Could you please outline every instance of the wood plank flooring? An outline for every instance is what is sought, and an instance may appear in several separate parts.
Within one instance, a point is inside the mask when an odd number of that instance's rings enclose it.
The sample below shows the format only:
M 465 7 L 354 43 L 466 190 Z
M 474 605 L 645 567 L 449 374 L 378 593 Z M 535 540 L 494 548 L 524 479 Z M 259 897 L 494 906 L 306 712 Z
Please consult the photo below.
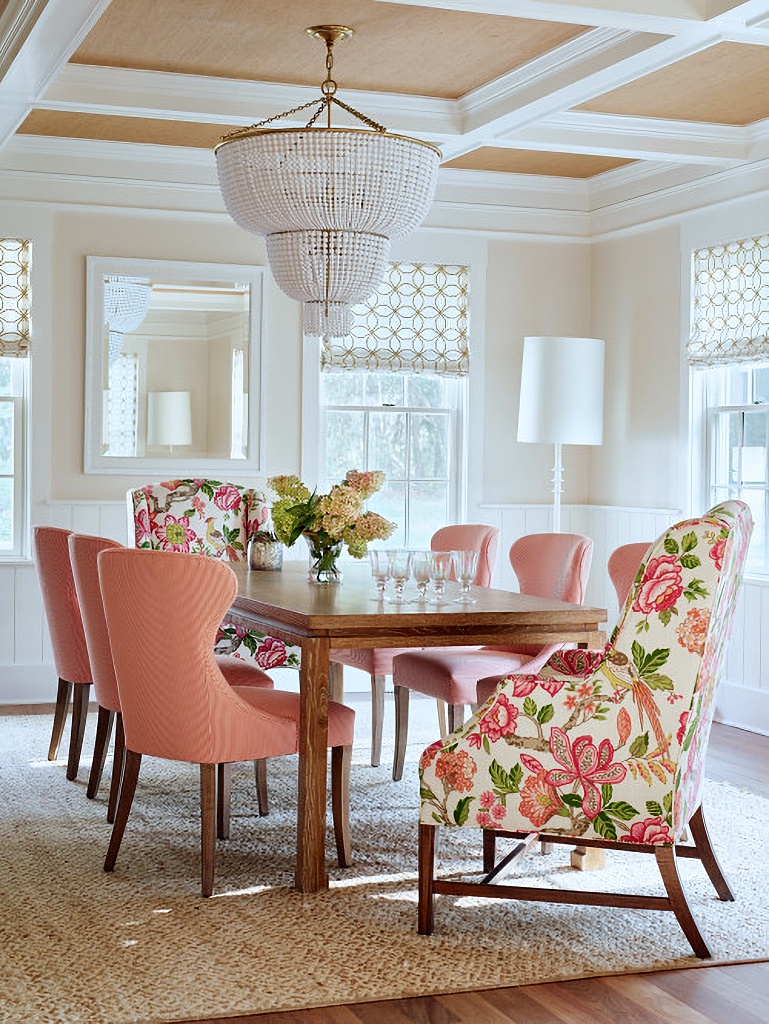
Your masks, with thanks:
M 765 1024 L 769 1019 L 769 962 L 714 967 L 704 966 L 683 970 L 590 979 L 311 1009 L 183 1022 L 187 1024 L 621 1024 Z M 769 799 L 769 738 L 722 725 L 713 726 L 706 767 L 706 775 Z M 0 708 L 0 714 L 50 713 L 52 708 L 20 706 Z

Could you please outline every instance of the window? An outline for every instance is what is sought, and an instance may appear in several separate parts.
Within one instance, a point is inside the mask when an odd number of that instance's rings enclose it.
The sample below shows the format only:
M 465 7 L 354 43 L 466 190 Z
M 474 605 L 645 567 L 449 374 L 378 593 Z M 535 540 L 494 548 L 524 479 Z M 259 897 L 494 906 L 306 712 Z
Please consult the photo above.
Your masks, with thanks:
M 375 510 L 399 525 L 388 544 L 426 549 L 435 530 L 462 515 L 464 414 L 469 366 L 468 329 L 468 269 L 463 265 L 392 263 L 387 277 L 373 297 L 353 308 L 354 326 L 348 338 L 330 339 L 323 345 L 320 391 L 320 482 L 324 488 L 339 480 L 351 468 L 384 470 L 386 485 L 377 495 Z
M 25 444 L 28 361 L 25 357 L 29 348 L 29 280 L 30 242 L 17 239 L 0 239 L 0 559 L 17 558 L 24 554 L 26 495 Z
M 693 252 L 692 333 L 686 350 L 692 367 L 691 384 L 693 423 L 695 493 L 698 505 L 700 493 L 706 507 L 728 499 L 741 499 L 749 505 L 754 517 L 754 530 L 746 568 L 753 573 L 769 575 L 769 321 L 769 236 L 759 236 Z

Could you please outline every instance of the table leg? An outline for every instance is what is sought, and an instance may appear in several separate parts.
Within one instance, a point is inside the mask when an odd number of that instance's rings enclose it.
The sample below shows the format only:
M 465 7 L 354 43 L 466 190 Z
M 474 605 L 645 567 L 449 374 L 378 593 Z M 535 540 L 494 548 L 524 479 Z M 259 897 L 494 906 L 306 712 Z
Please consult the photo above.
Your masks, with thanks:
M 300 672 L 299 771 L 298 790 L 297 855 L 295 886 L 301 892 L 315 892 L 328 888 L 325 855 L 328 713 L 329 669 L 329 645 L 327 640 L 317 639 L 303 644 Z

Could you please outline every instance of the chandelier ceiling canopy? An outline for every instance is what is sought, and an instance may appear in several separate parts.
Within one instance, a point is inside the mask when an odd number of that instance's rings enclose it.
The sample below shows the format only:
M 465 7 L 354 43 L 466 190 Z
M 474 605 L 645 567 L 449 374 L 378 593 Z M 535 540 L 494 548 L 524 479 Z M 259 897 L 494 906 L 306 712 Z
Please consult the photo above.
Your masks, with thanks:
M 277 284 L 286 294 L 304 303 L 305 334 L 339 338 L 351 332 L 350 306 L 369 297 L 384 278 L 388 266 L 391 239 L 413 232 L 426 216 L 435 191 L 441 152 L 432 144 L 390 132 L 336 97 L 337 84 L 332 77 L 334 43 L 353 34 L 346 26 L 314 26 L 306 32 L 326 43 L 326 78 L 321 85 L 321 98 L 225 136 L 215 149 L 220 185 L 226 207 L 235 222 L 250 232 L 267 236 L 267 255 Z M 305 128 L 273 128 L 272 122 L 312 107 L 316 108 Z M 364 124 L 364 128 L 331 127 L 332 106 L 343 109 Z M 316 125 L 325 111 L 325 125 Z

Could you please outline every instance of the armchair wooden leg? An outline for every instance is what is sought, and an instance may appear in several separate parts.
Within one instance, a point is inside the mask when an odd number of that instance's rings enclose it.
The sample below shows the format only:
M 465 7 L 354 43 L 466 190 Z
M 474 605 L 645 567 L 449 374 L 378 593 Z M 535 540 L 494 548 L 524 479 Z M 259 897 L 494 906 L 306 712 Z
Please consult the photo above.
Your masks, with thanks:
M 489 874 L 493 869 L 495 864 L 496 850 L 496 835 L 493 829 L 482 829 L 483 856 L 483 868 L 484 874 Z
M 114 822 L 121 788 L 125 761 L 125 741 L 122 714 L 117 712 L 116 719 L 112 775 L 107 813 L 107 820 L 109 824 Z
M 418 933 L 422 935 L 429 935 L 433 933 L 434 917 L 434 896 L 433 891 L 435 848 L 435 826 L 419 824 L 418 859 Z
M 52 761 L 57 758 L 66 722 L 73 684 L 59 677 L 58 682 L 56 703 L 51 737 L 48 754 L 48 760 Z
M 94 799 L 98 793 L 114 722 L 115 712 L 99 706 L 94 750 L 90 774 L 86 792 L 86 796 L 90 799 Z
M 267 780 L 267 759 L 263 758 L 254 761 L 255 781 L 259 816 L 267 816 L 269 812 Z
M 408 726 L 410 689 L 395 685 L 394 690 L 395 716 L 395 746 L 392 777 L 396 782 L 402 778 L 406 750 Z
M 135 792 L 142 759 L 142 755 L 126 749 L 125 754 L 125 763 L 119 801 L 104 866 L 104 870 L 108 872 L 114 869 L 117 857 L 129 815 Z
M 216 783 L 217 765 L 200 763 L 200 800 L 201 822 L 201 889 L 203 897 L 209 897 L 213 894 L 216 829 L 217 788 Z
M 672 846 L 657 846 L 654 851 L 656 859 L 672 908 L 677 920 L 696 955 L 704 960 L 712 957 L 712 953 L 700 930 L 699 926 L 689 906 L 678 872 L 675 850 Z
M 350 785 L 350 773 L 352 757 L 352 745 L 333 747 L 331 751 L 331 775 L 332 813 L 338 862 L 340 867 L 346 868 L 352 865 L 349 807 Z
M 704 818 L 701 805 L 689 821 L 689 828 L 703 865 L 721 901 L 734 901 L 734 895 L 719 863 L 712 845 Z
M 385 675 L 371 675 L 372 708 L 372 729 L 371 752 L 371 765 L 376 767 L 380 764 L 381 758 L 385 697 Z
M 219 839 L 225 840 L 229 838 L 230 834 L 231 789 L 232 765 L 228 763 L 217 764 L 216 783 L 216 815 L 217 835 Z
M 66 778 L 70 780 L 75 780 L 77 776 L 85 729 L 90 691 L 90 683 L 79 683 L 74 685 L 72 722 Z
M 598 847 L 587 847 L 577 846 L 571 853 L 570 861 L 571 867 L 581 871 L 594 870 L 601 870 L 605 868 L 605 849 Z M 542 852 L 550 852 L 553 844 L 548 844 L 550 848 L 548 851 L 542 850 Z

